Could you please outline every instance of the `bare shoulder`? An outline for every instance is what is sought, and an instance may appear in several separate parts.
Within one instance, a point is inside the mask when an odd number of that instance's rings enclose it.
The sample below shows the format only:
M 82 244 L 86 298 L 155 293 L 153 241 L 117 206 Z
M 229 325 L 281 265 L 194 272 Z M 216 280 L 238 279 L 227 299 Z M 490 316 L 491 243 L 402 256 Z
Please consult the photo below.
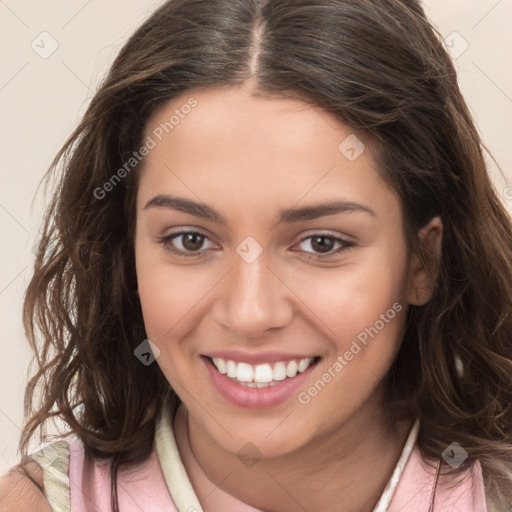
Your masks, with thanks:
M 14 467 L 5 475 L 0 478 L 0 510 L 3 512 L 51 512 L 51 508 L 46 499 L 42 491 L 44 481 L 42 469 L 37 463 L 32 462 L 25 465 L 25 470 L 36 483 L 33 482 L 23 471 L 19 465 Z

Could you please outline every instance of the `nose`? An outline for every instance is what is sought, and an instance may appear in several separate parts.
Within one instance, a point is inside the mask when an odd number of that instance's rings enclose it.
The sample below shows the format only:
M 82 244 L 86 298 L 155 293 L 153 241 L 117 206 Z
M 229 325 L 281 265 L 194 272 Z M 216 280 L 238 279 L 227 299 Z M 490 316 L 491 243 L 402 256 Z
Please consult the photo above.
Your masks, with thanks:
M 265 336 L 269 330 L 286 326 L 291 320 L 293 316 L 293 294 L 276 270 L 272 269 L 264 251 L 255 261 L 248 262 L 235 253 L 233 266 L 223 280 L 219 290 L 219 295 L 214 308 L 215 321 L 224 328 L 230 330 L 233 337 L 240 339 L 253 339 Z

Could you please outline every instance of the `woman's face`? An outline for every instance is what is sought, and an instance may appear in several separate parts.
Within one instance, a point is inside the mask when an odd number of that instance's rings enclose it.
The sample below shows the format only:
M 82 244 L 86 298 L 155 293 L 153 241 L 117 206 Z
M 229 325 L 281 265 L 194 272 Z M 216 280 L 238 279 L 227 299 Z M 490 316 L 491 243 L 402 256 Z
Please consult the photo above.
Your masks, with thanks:
M 159 110 L 148 125 L 138 195 L 135 251 L 138 288 L 147 334 L 160 351 L 156 362 L 189 411 L 189 419 L 222 447 L 235 453 L 249 440 L 265 456 L 290 452 L 341 426 L 364 407 L 383 408 L 379 398 L 384 378 L 399 348 L 408 303 L 412 302 L 422 274 L 407 249 L 399 200 L 379 177 L 365 141 L 321 110 L 297 100 L 252 97 L 243 87 L 185 93 Z

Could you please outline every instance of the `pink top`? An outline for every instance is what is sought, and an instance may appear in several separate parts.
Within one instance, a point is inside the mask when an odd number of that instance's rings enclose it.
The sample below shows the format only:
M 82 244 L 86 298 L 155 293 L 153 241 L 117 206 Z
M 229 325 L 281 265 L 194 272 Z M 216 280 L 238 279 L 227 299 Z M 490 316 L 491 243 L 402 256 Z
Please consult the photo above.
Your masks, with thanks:
M 481 466 L 477 460 L 464 474 L 462 480 L 450 488 L 440 475 L 436 481 L 436 469 L 424 464 L 416 441 L 420 422 L 416 421 L 411 430 L 395 469 L 380 499 L 373 512 L 487 512 Z M 118 479 L 118 491 L 120 510 L 124 512 L 202 512 L 202 508 L 191 484 L 178 450 L 172 424 L 167 414 L 162 414 L 156 430 L 154 446 L 149 459 L 133 470 L 121 470 Z M 100 463 L 84 456 L 83 444 L 74 438 L 55 442 L 31 454 L 43 469 L 45 494 L 54 512 L 110 512 L 110 480 L 107 461 Z M 206 480 L 216 492 L 209 500 L 209 508 L 223 512 L 260 512 L 223 491 L 208 480 L 195 459 L 185 436 L 184 440 L 180 440 L 180 449 L 196 481 Z

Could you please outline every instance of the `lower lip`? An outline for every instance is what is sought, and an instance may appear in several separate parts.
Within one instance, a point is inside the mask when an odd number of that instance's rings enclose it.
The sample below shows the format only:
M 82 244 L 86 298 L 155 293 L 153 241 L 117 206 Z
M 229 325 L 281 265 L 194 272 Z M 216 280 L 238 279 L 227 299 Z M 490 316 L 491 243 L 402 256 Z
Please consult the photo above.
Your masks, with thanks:
M 298 391 L 315 367 L 317 363 L 314 363 L 303 372 L 298 374 L 294 377 L 285 379 L 272 386 L 261 388 L 253 388 L 238 384 L 225 375 L 218 372 L 209 358 L 203 356 L 202 358 L 209 372 L 212 382 L 221 395 L 229 402 L 238 407 L 254 409 L 271 407 L 276 406 L 284 402 Z

